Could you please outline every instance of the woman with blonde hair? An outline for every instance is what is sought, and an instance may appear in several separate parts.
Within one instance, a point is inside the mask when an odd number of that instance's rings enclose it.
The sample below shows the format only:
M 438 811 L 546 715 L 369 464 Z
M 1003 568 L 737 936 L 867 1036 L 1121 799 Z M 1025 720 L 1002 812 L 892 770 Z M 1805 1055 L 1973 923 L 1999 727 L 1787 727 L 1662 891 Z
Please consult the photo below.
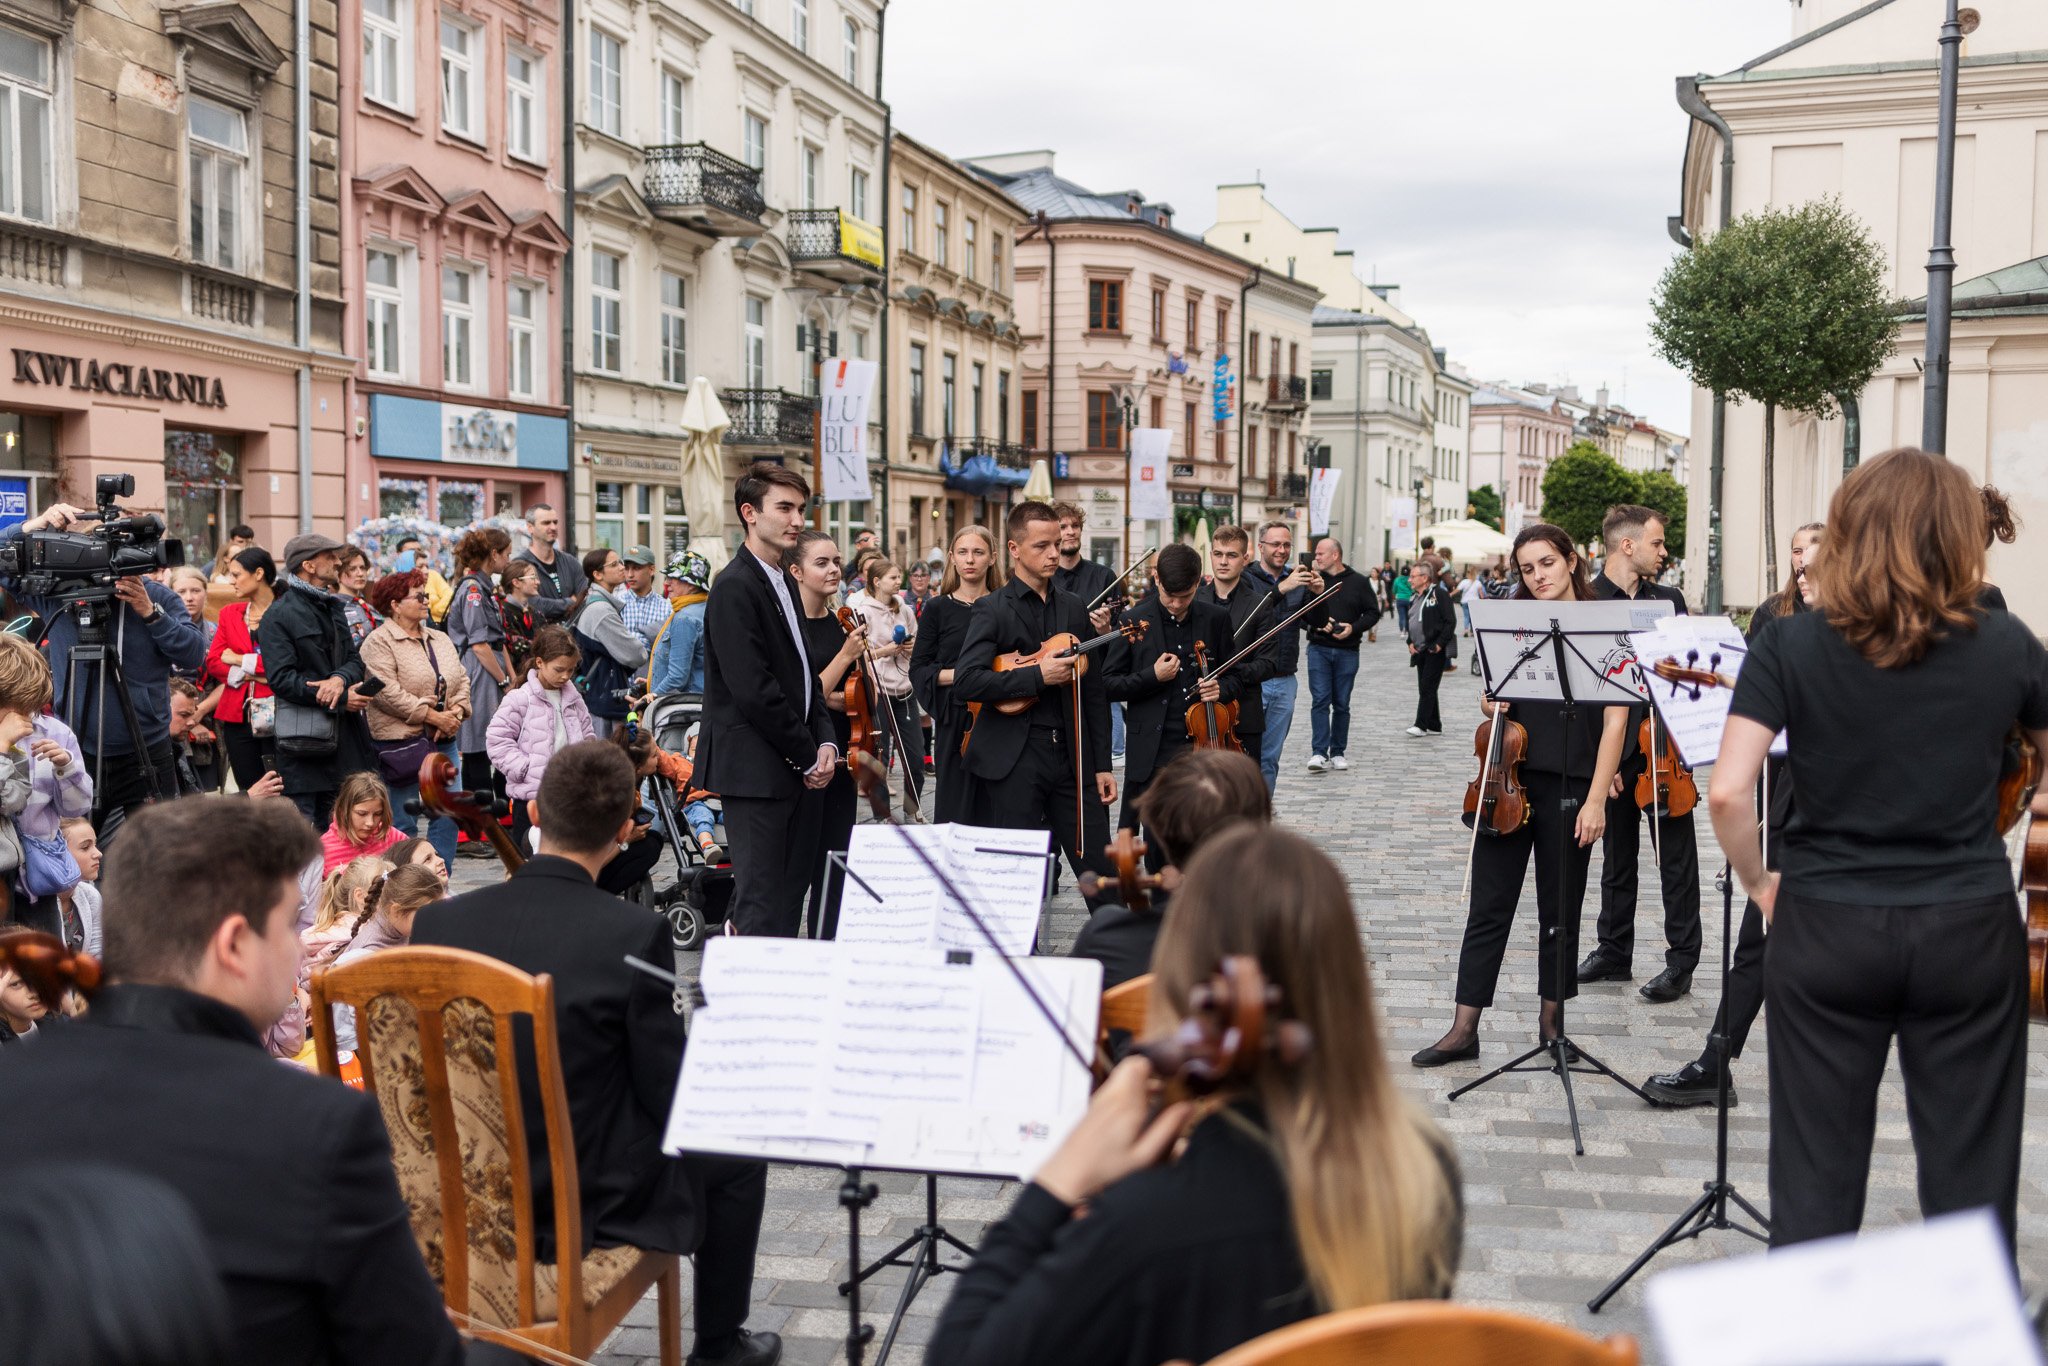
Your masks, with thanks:
M 2015 1233 L 2027 1056 L 2028 953 L 1995 807 L 2008 736 L 2017 725 L 2048 750 L 2048 653 L 2017 618 L 1982 603 L 1987 520 L 1978 490 L 1957 464 L 1916 449 L 1884 453 L 1848 474 L 1831 499 L 1824 547 L 1805 567 L 1816 605 L 1759 633 L 1740 672 L 1708 796 L 1716 834 L 1744 888 L 1770 924 L 1764 995 L 1770 1018 L 1770 1191 L 1773 1246 L 1857 1231 L 1862 1221 L 1879 1086 L 1896 1037 L 1924 1216 L 1988 1205 L 1999 1215 L 2009 1252 Z M 1767 870 L 1750 800 L 1771 742 L 1783 730 L 1797 803 Z
M 1294 1067 L 1270 1061 L 1202 1102 L 1174 1104 L 1151 1116 L 1152 1064 L 1136 1055 L 1116 1068 L 1079 1125 L 987 1237 L 942 1313 L 926 1358 L 958 1366 L 1062 1362 L 1204 1361 L 1254 1337 L 1319 1313 L 1449 1294 L 1459 1259 L 1462 1220 L 1457 1173 L 1444 1138 L 1403 1098 L 1388 1071 L 1370 977 L 1342 874 L 1311 842 L 1277 828 L 1244 823 L 1216 836 L 1192 859 L 1155 951 L 1150 1027 L 1155 1035 L 1175 1026 L 1226 955 L 1251 955 L 1314 1040 L 1309 1055 Z
M 967 775 L 961 755 L 969 720 L 964 706 L 953 702 L 951 688 L 973 604 L 1005 583 L 994 534 L 987 528 L 973 524 L 955 533 L 937 596 L 925 604 L 908 670 L 918 703 L 933 719 L 932 754 L 937 776 L 931 818 L 939 822 L 965 820 L 968 815 Z

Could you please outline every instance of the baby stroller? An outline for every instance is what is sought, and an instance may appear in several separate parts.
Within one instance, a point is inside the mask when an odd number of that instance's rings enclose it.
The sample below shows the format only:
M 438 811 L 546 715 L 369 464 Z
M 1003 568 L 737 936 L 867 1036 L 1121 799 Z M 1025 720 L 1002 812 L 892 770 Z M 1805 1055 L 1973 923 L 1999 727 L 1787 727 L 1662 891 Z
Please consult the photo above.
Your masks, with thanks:
M 683 815 L 684 803 L 672 784 L 656 774 L 645 785 L 673 851 L 678 875 L 675 883 L 655 894 L 655 908 L 669 918 L 675 949 L 687 952 L 700 948 L 707 930 L 724 922 L 728 916 L 734 877 L 729 857 L 711 863 L 692 838 Z M 641 710 L 641 724 L 650 730 L 660 748 L 679 754 L 686 754 L 701 725 L 703 699 L 696 694 L 667 694 L 648 699 Z M 719 822 L 713 834 L 722 848 L 726 839 L 720 800 L 714 796 L 706 800 Z

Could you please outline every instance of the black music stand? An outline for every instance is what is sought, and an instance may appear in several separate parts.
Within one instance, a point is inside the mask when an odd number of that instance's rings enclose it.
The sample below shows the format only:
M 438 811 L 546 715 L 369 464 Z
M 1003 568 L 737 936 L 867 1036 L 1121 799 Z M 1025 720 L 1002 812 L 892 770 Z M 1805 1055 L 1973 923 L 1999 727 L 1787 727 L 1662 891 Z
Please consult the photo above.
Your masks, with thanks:
M 1632 705 L 1642 700 L 1634 691 L 1612 680 L 1635 666 L 1625 633 L 1610 627 L 1589 626 L 1578 633 L 1611 644 L 1602 663 L 1596 664 L 1581 652 L 1562 623 L 1564 615 L 1588 615 L 1584 609 L 1649 608 L 1649 603 L 1568 603 L 1481 600 L 1474 618 L 1475 651 L 1481 661 L 1487 700 L 1498 700 L 1521 675 L 1521 700 L 1562 701 L 1564 741 L 1568 753 L 1580 703 L 1573 685 L 1573 661 L 1580 665 L 1580 677 L 1595 679 L 1593 706 Z M 1576 1154 L 1585 1154 L 1571 1074 L 1602 1074 L 1647 1101 L 1640 1089 L 1572 1040 L 1567 1031 L 1564 986 L 1574 971 L 1565 931 L 1567 912 L 1576 926 L 1580 910 L 1566 907 L 1568 878 L 1565 868 L 1572 836 L 1568 822 L 1560 822 L 1558 833 L 1558 921 L 1549 931 L 1558 991 L 1557 1034 L 1471 1082 L 1447 1093 L 1448 1102 L 1513 1072 L 1548 1072 L 1557 1075 L 1563 1088 Z M 1513 662 L 1495 679 L 1487 651 L 1505 649 L 1513 654 Z M 1637 630 L 1671 611 L 1668 603 L 1658 603 L 1662 610 L 1641 610 Z M 1520 615 L 1528 620 L 1481 624 L 1486 617 L 1512 618 Z M 1568 816 L 1579 803 L 1567 798 L 1562 806 Z

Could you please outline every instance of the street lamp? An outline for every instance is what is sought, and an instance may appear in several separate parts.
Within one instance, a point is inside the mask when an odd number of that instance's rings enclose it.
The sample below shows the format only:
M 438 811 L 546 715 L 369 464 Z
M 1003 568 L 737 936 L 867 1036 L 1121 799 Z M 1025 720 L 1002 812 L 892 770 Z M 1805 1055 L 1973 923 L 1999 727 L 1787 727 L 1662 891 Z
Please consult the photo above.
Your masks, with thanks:
M 1938 454 L 1945 453 L 1948 403 L 1949 353 L 1955 259 L 1951 236 L 1960 47 L 1963 37 L 1977 28 L 1980 18 L 1976 9 L 1959 9 L 1957 0 L 1947 0 L 1945 21 L 1941 29 L 1933 239 L 1927 267 L 1928 285 L 1925 346 L 1922 449 Z

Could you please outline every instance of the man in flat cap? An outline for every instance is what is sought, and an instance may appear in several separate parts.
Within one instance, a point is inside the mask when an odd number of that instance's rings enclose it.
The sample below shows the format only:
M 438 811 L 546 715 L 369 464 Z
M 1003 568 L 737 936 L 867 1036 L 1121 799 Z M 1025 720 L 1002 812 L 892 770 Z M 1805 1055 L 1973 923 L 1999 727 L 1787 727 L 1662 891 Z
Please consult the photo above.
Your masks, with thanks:
M 302 533 L 285 543 L 284 574 L 271 607 L 265 614 L 257 632 L 267 680 L 278 701 L 276 748 L 284 792 L 319 831 L 325 828 L 341 781 L 352 772 L 377 769 L 376 758 L 363 713 L 370 701 L 360 690 L 367 676 L 353 641 L 339 589 L 339 555 L 344 543 L 317 533 Z

